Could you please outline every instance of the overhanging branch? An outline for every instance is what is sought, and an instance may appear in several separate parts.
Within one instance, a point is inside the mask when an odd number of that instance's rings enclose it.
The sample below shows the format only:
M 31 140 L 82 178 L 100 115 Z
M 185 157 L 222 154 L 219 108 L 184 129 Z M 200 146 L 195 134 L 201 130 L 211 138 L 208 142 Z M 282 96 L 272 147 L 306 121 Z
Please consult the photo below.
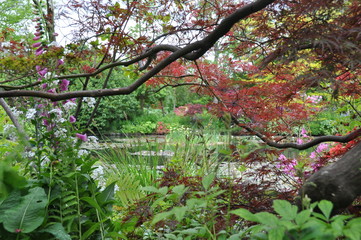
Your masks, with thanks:
M 240 20 L 250 15 L 263 9 L 276 0 L 258 0 L 240 8 L 230 15 L 225 18 L 211 33 L 202 40 L 190 44 L 182 48 L 170 45 L 161 45 L 153 47 L 143 54 L 129 61 L 119 62 L 115 62 L 98 69 L 91 73 L 86 73 L 60 76 L 56 79 L 70 79 L 77 78 L 92 77 L 108 69 L 118 66 L 128 66 L 147 58 L 153 57 L 157 53 L 161 51 L 169 51 L 173 53 L 160 62 L 152 69 L 146 73 L 130 85 L 124 88 L 104 89 L 95 90 L 77 91 L 65 93 L 49 93 L 40 91 L 22 90 L 12 90 L 4 92 L 0 92 L 0 97 L 15 97 L 24 96 L 46 98 L 55 101 L 63 100 L 72 98 L 87 97 L 98 97 L 116 95 L 126 95 L 131 93 L 148 80 L 173 62 L 182 57 L 188 60 L 196 60 L 202 56 L 222 37 Z

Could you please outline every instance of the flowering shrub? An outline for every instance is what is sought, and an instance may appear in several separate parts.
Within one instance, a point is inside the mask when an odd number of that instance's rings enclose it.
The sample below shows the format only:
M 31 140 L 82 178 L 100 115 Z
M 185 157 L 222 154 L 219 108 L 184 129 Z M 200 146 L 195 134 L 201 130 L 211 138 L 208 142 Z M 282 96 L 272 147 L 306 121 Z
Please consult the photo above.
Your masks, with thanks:
M 97 141 L 94 137 L 88 136 L 76 129 L 77 120 L 72 114 L 76 106 L 75 99 L 57 102 L 41 99 L 29 100 L 22 104 L 22 110 L 13 109 L 17 116 L 26 123 L 33 125 L 33 131 L 29 131 L 29 143 L 25 147 L 20 163 L 24 169 L 24 175 L 28 184 L 20 184 L 20 179 L 14 174 L 8 176 L 12 181 L 18 181 L 20 190 L 12 188 L 8 195 L 3 198 L 0 204 L 0 236 L 6 239 L 51 239 L 56 238 L 61 240 L 80 239 L 93 239 L 94 235 L 104 240 L 114 228 L 110 218 L 112 213 L 111 204 L 113 198 L 115 185 L 114 183 L 102 189 L 98 186 L 97 180 L 93 178 L 93 165 L 96 160 L 92 159 L 88 150 L 80 148 L 83 142 Z M 41 60 L 35 67 L 39 84 L 39 89 L 52 93 L 60 93 L 68 90 L 71 83 L 68 79 L 56 79 L 56 73 L 64 62 L 60 59 L 43 66 Z M 50 44 L 47 44 L 44 35 L 42 17 L 33 19 L 38 22 L 34 39 L 35 55 L 40 58 L 47 53 Z M 95 101 L 93 98 L 88 98 L 84 101 L 90 105 L 94 105 Z M 17 158 L 10 159 L 14 162 L 21 159 Z M 42 7 L 36 4 L 38 12 Z

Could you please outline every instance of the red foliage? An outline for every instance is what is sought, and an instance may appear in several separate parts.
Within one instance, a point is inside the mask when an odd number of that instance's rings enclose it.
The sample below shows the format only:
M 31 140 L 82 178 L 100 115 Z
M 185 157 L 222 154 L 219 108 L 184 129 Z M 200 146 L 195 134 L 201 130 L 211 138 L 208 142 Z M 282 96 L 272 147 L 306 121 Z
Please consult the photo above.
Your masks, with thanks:
M 169 128 L 162 122 L 158 122 L 157 125 L 156 130 L 156 134 L 162 135 L 166 134 L 170 132 Z

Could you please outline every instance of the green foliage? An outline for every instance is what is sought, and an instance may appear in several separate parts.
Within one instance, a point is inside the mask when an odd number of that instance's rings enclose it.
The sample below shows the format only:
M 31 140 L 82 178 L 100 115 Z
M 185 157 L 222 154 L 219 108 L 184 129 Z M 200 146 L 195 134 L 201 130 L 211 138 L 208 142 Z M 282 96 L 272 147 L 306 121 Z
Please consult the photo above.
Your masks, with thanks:
M 20 189 L 26 185 L 26 179 L 22 176 L 20 176 L 15 168 L 10 166 L 7 162 L 8 161 L 0 160 L 0 201 L 4 199 L 8 194 L 17 189 Z
M 18 31 L 17 34 L 22 34 L 25 30 L 26 32 L 26 28 L 24 28 L 32 17 L 33 17 L 32 13 L 31 2 L 26 0 L 13 0 L 11 1 L 1 1 L 0 4 L 0 8 L 1 12 L 0 17 L 0 29 L 3 30 L 12 28 Z M 7 31 L 8 33 L 11 31 Z M 16 36 L 15 34 L 12 35 Z
M 191 191 L 190 188 L 181 184 L 170 188 L 168 187 L 157 188 L 153 186 L 144 187 L 143 190 L 152 194 L 150 198 L 154 199 L 150 206 L 152 212 L 154 212 L 154 216 L 152 220 L 144 225 L 149 226 L 147 233 L 148 239 L 215 239 L 217 235 L 215 231 L 215 221 L 216 215 L 220 212 L 216 204 L 220 201 L 217 197 L 225 192 L 216 186 L 212 186 L 215 176 L 215 174 L 206 175 L 202 180 L 202 189 L 198 191 Z M 129 219 L 128 223 L 132 221 Z
M 110 148 L 102 151 L 98 151 L 97 154 L 101 160 L 102 165 L 104 169 L 104 173 L 110 181 L 114 181 L 119 186 L 115 194 L 115 198 L 121 203 L 121 206 L 125 207 L 144 197 L 144 191 L 141 190 L 141 187 L 147 186 L 152 184 L 156 185 L 154 181 L 160 176 L 157 168 L 159 161 L 157 156 L 130 155 L 129 153 L 130 147 L 125 149 L 117 148 Z
M 128 95 L 126 96 L 117 96 L 105 98 L 102 98 L 99 107 L 90 127 L 91 129 L 99 131 L 103 133 L 108 132 L 114 132 L 119 131 L 122 122 L 128 119 L 131 119 L 141 113 L 138 100 L 136 99 L 134 95 Z M 92 112 L 92 107 L 87 106 L 87 104 L 83 102 L 83 110 L 77 119 L 80 125 L 84 127 L 87 123 L 89 119 Z
M 254 214 L 245 209 L 241 209 L 233 210 L 232 213 L 235 214 L 248 221 L 259 223 L 247 229 L 240 234 L 236 234 L 237 237 L 246 237 L 250 239 L 268 239 L 272 240 L 287 239 L 336 239 L 340 237 L 345 237 L 352 240 L 360 239 L 361 235 L 361 229 L 358 227 L 361 222 L 361 218 L 355 218 L 351 219 L 351 216 L 339 215 L 331 216 L 332 208 L 332 203 L 328 201 L 323 200 L 318 203 L 311 204 L 310 208 L 303 210 L 299 212 L 297 207 L 284 200 L 274 200 L 273 207 L 277 215 L 266 212 L 262 212 Z M 319 208 L 319 212 L 314 210 Z
M 3 202 L 7 208 L 2 215 L 0 220 L 3 224 L 5 229 L 9 232 L 16 233 L 16 232 L 27 233 L 31 232 L 37 228 L 43 223 L 45 216 L 45 208 L 47 204 L 47 197 L 43 188 L 35 187 L 36 188 L 31 188 L 27 194 L 16 201 L 14 201 L 14 197 L 10 196 L 7 200 Z M 14 195 L 19 193 L 13 192 Z M 11 199 L 11 202 L 8 200 Z
M 127 124 L 123 125 L 122 130 L 122 132 L 127 133 L 133 133 L 150 134 L 155 133 L 155 132 L 157 125 L 155 122 L 147 121 L 143 122 L 136 122 L 129 124 Z

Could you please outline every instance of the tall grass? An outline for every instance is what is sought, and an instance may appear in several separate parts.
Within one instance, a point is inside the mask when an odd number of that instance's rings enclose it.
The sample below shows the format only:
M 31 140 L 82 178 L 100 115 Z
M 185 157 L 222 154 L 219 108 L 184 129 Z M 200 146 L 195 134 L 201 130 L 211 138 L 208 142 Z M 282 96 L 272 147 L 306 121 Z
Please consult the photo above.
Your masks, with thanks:
M 184 129 L 178 131 L 174 130 L 170 134 L 165 137 L 165 141 L 158 141 L 144 140 L 146 137 L 139 138 L 134 141 L 130 140 L 125 144 L 120 144 L 116 148 L 113 143 L 108 144 L 113 147 L 98 151 L 96 153 L 105 169 L 108 184 L 115 181 L 118 187 L 116 196 L 121 202 L 123 206 L 127 206 L 145 195 L 141 188 L 145 186 L 153 186 L 157 187 L 157 181 L 162 175 L 162 169 L 172 169 L 179 170 L 183 176 L 204 176 L 217 171 L 220 163 L 220 153 L 229 146 L 229 136 L 222 136 L 217 133 L 207 132 L 202 130 Z M 161 153 L 166 151 L 174 155 L 163 156 Z M 138 155 L 134 155 L 135 151 Z
M 156 181 L 160 176 L 160 172 L 157 170 L 159 158 L 150 156 L 131 155 L 129 151 L 131 147 L 124 148 L 116 147 L 98 151 L 96 153 L 100 159 L 104 169 L 108 183 L 115 182 L 118 187 L 116 190 L 116 196 L 125 208 L 127 206 L 145 195 L 141 188 L 145 186 L 156 186 Z

